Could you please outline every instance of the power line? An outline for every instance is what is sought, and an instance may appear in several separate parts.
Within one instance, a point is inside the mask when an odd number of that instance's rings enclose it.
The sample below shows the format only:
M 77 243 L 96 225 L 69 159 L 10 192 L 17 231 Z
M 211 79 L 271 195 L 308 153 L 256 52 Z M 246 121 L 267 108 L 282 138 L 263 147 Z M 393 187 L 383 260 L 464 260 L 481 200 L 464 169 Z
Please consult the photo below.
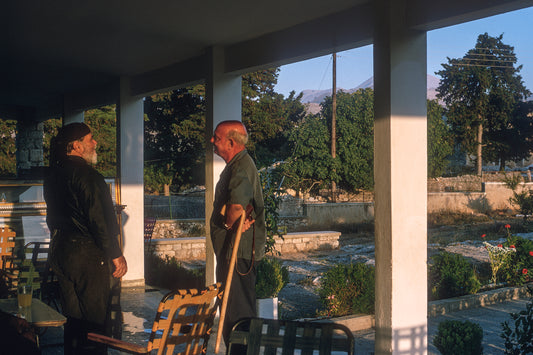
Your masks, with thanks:
M 322 84 L 325 78 L 326 73 L 329 72 L 329 67 L 332 61 L 332 59 L 330 56 L 330 61 L 329 59 L 328 64 L 323 74 L 323 76 L 319 85 L 319 91 L 322 87 Z

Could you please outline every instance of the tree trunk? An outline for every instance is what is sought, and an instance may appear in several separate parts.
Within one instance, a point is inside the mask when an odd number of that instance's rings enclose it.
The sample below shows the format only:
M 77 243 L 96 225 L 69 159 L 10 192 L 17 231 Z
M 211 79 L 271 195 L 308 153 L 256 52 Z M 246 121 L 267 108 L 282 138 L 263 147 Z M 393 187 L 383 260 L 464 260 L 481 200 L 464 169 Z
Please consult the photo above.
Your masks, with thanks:
M 478 125 L 477 140 L 477 175 L 480 176 L 482 175 L 482 143 L 483 127 L 481 123 Z
M 500 164 L 499 171 L 501 171 L 501 172 L 505 171 L 506 162 L 505 158 L 500 158 Z
M 168 184 L 164 184 L 164 196 L 170 196 L 170 185 Z

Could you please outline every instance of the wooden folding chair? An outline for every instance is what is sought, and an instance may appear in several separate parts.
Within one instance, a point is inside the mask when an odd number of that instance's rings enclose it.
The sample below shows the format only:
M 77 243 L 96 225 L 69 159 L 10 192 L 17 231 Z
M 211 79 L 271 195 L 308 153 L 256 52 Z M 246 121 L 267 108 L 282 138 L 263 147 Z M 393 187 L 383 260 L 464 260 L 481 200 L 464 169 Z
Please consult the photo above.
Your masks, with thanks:
M 258 318 L 249 318 L 240 321 L 233 327 L 227 349 L 227 355 L 242 354 L 242 345 L 247 346 L 246 355 L 273 355 L 277 354 L 290 355 L 297 353 L 301 355 L 310 355 L 314 354 L 325 355 L 330 355 L 333 351 L 337 354 L 344 353 L 350 355 L 354 355 L 354 338 L 352 333 L 346 326 L 330 322 L 289 321 Z
M 171 354 L 188 355 L 205 354 L 207 350 L 207 345 L 220 299 L 222 295 L 221 283 L 217 283 L 201 291 L 194 289 L 173 291 L 164 296 L 159 305 L 147 346 L 138 345 L 94 333 L 87 334 L 89 340 L 106 344 L 111 348 L 134 354 L 148 354 L 153 350 L 157 350 L 157 354 Z
M 0 269 L 4 270 L 6 266 L 4 266 L 4 260 L 12 257 L 15 244 L 15 236 L 16 236 L 15 232 L 6 227 L 0 227 Z

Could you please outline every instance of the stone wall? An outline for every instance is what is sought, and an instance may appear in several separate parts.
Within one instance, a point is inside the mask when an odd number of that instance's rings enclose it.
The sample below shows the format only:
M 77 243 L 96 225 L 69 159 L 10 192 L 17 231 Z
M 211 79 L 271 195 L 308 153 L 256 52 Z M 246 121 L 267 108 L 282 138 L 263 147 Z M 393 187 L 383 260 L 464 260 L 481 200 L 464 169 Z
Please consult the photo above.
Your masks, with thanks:
M 482 192 L 454 192 L 428 193 L 428 212 L 438 212 L 443 210 L 470 213 L 484 213 L 497 210 L 508 210 L 517 211 L 517 207 L 510 203 L 509 198 L 513 196 L 513 191 L 507 187 L 505 183 L 501 182 L 486 182 L 482 184 Z M 520 183 L 516 191 L 520 191 L 524 189 L 533 190 L 533 183 Z
M 20 178 L 28 178 L 33 176 L 32 171 L 37 170 L 44 165 L 43 154 L 43 123 L 30 120 L 19 120 L 17 123 L 17 128 L 18 132 L 16 138 L 16 161 L 17 176 Z
M 316 250 L 330 250 L 339 248 L 339 242 L 340 232 L 328 231 L 321 231 L 319 232 L 289 233 L 285 235 L 283 239 L 276 237 L 276 250 L 283 254 Z M 185 237 L 183 238 L 159 239 L 153 239 L 149 242 L 145 242 L 145 250 L 153 250 L 155 254 L 161 257 L 167 256 L 174 257 L 179 260 L 184 260 L 205 259 L 205 237 Z
M 484 183 L 500 182 L 500 183 L 505 181 L 505 179 L 516 175 L 522 175 L 522 176 L 526 182 L 530 182 L 530 175 L 526 174 L 526 172 L 516 171 L 511 172 L 485 171 L 481 177 L 477 175 L 464 175 L 452 177 L 441 177 L 428 179 L 428 192 L 482 192 Z

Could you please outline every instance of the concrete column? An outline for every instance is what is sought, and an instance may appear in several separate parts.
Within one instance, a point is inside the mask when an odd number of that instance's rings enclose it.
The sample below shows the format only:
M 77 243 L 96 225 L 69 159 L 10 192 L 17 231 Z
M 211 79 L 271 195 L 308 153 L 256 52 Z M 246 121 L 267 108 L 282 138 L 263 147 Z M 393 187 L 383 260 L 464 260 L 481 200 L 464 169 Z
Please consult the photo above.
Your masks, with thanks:
M 405 23 L 406 0 L 378 0 L 375 6 L 374 60 L 375 110 L 375 231 L 376 235 L 376 354 L 427 354 L 427 123 L 426 100 L 426 33 L 408 29 Z
M 80 112 L 64 112 L 63 117 L 63 125 L 66 125 L 71 123 L 80 122 L 84 122 L 84 112 L 82 111 Z
M 213 249 L 210 238 L 209 220 L 213 212 L 214 190 L 220 175 L 225 166 L 225 162 L 213 152 L 212 144 L 209 142 L 218 123 L 227 120 L 241 120 L 242 103 L 241 105 L 242 90 L 241 86 L 242 80 L 240 75 L 230 75 L 224 74 L 224 54 L 222 48 L 212 48 L 209 54 L 210 57 L 208 61 L 209 69 L 206 84 L 206 141 L 206 182 L 205 205 L 206 227 L 206 284 L 209 285 L 215 282 L 215 269 L 216 263 Z
M 84 122 L 84 111 L 80 111 L 75 109 L 73 103 L 73 98 L 70 96 L 65 95 L 63 101 L 63 125 L 66 125 L 71 123 L 80 122 Z
M 123 286 L 144 286 L 144 196 L 143 163 L 144 124 L 143 117 L 144 110 L 143 99 L 130 96 L 130 79 L 123 76 L 120 80 L 120 89 L 119 102 L 117 106 L 118 118 L 117 123 L 119 132 L 120 152 L 119 158 L 120 198 L 121 204 L 126 206 L 122 214 L 122 219 L 124 236 L 123 245 L 124 254 L 128 264 L 128 272 L 123 278 Z

